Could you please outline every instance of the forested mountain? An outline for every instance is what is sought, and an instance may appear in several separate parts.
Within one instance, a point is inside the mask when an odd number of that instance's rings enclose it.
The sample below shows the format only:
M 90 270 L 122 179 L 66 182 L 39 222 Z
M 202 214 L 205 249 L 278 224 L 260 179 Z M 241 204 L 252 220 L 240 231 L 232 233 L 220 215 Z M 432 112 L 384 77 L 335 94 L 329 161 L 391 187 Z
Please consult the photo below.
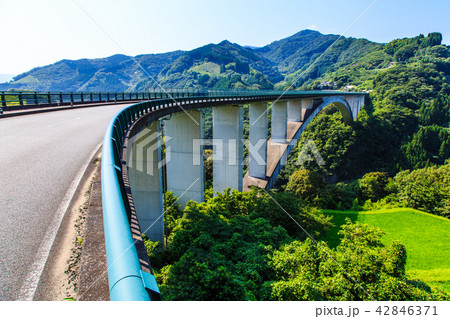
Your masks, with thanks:
M 242 47 L 228 41 L 224 41 L 218 44 L 210 44 L 184 53 L 180 56 L 172 63 L 165 66 L 158 75 L 156 79 L 163 87 L 172 88 L 233 88 L 270 89 L 274 86 L 271 81 L 279 81 L 283 78 L 270 61 L 256 54 L 253 50 Z M 136 85 L 132 90 L 142 90 L 146 88 L 158 87 L 152 79 L 145 79 Z
M 360 39 L 347 38 L 334 35 L 323 35 L 317 31 L 305 30 L 260 48 L 246 47 L 226 41 L 216 44 L 211 44 L 189 51 L 178 51 L 160 54 L 150 54 L 133 57 L 118 55 L 97 59 L 63 60 L 51 65 L 37 68 L 16 76 L 9 84 L 0 84 L 0 90 L 17 89 L 25 89 L 43 91 L 141 91 L 146 89 L 159 87 L 155 80 L 166 88 L 263 89 L 282 88 L 292 84 L 297 87 L 328 72 L 353 63 L 357 59 L 383 47 L 383 45 Z M 293 83 L 300 73 L 302 78 Z M 331 49 L 326 51 L 332 45 Z
M 370 91 L 370 96 L 356 122 L 348 126 L 343 123 L 341 114 L 333 106 L 316 116 L 302 135 L 298 147 L 291 154 L 277 181 L 277 186 L 281 189 L 298 190 L 288 183 L 298 169 L 307 169 L 302 174 L 310 179 L 310 174 L 319 174 L 326 182 L 317 186 L 313 200 L 316 205 L 328 208 L 352 208 L 367 201 L 380 202 L 381 207 L 387 202 L 391 205 L 405 205 L 443 216 L 450 216 L 449 180 L 438 175 L 446 176 L 437 168 L 450 162 L 450 49 L 441 44 L 442 36 L 438 33 L 431 33 L 426 37 L 422 35 L 412 38 L 398 39 L 379 47 L 349 64 L 326 73 L 312 82 L 304 84 L 305 89 L 318 88 L 323 82 L 340 89 L 345 88 Z M 322 167 L 311 161 L 300 167 L 296 164 L 297 157 L 306 140 L 313 140 L 325 162 Z M 371 179 L 373 183 L 370 187 L 381 188 L 376 197 L 364 196 L 360 187 L 364 178 Z M 388 177 L 392 181 L 388 187 Z
M 171 63 L 184 53 L 181 51 L 169 52 L 171 53 L 158 54 L 140 55 L 133 58 L 123 55 L 115 55 L 110 57 L 97 59 L 63 60 L 51 65 L 36 68 L 15 77 L 12 81 L 7 84 L 0 84 L 0 89 L 4 90 L 13 89 L 22 89 L 42 91 L 124 91 L 129 89 L 142 80 L 148 78 L 148 75 L 155 77 L 166 65 Z

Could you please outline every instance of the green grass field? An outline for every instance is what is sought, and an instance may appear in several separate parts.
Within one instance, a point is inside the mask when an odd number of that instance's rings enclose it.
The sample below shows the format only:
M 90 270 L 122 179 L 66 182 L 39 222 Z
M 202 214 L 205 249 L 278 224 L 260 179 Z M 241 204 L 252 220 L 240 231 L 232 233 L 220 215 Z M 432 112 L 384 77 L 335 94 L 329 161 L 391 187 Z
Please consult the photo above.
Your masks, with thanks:
M 341 225 L 345 223 L 346 218 L 381 228 L 385 233 L 382 239 L 384 244 L 388 244 L 394 241 L 399 241 L 405 245 L 407 252 L 407 261 L 406 268 L 408 275 L 423 281 L 432 286 L 440 286 L 450 293 L 450 220 L 438 216 L 425 213 L 417 210 L 406 208 L 399 208 L 395 209 L 391 209 L 372 211 L 337 211 L 325 210 L 324 213 L 333 216 L 332 221 L 336 226 L 329 230 L 326 239 L 331 247 L 337 246 L 341 239 L 338 233 Z

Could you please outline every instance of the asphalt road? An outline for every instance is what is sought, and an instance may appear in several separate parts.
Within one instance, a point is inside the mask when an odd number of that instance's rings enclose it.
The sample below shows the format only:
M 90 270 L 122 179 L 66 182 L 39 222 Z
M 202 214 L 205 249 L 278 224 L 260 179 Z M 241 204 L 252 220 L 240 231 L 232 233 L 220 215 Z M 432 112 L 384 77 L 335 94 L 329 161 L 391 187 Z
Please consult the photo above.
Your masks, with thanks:
M 67 199 L 67 193 L 83 166 L 102 141 L 107 125 L 115 113 L 127 106 L 128 105 L 116 105 L 92 107 L 0 119 L 0 300 L 16 300 L 23 292 L 22 286 L 32 272 L 40 247 L 45 246 L 46 234 L 63 202 Z

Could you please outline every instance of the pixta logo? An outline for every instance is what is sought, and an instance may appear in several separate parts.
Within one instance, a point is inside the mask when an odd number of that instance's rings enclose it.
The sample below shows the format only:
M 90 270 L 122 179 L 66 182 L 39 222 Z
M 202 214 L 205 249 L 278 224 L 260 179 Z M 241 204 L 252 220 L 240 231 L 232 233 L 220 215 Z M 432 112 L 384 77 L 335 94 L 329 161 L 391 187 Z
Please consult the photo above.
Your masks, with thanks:
M 306 139 L 301 149 L 297 158 L 296 165 L 301 166 L 306 162 L 310 161 L 315 160 L 318 165 L 321 166 L 325 165 L 325 163 L 316 145 L 313 140 L 309 139 Z
M 140 134 L 133 137 L 129 140 L 128 147 L 129 147 L 127 163 L 128 167 L 152 176 L 157 175 L 159 170 L 171 160 L 171 150 L 170 146 L 165 148 L 164 157 L 162 155 L 161 148 L 166 142 L 171 140 L 173 137 L 163 136 L 159 131 L 157 131 L 150 126 L 144 129 Z

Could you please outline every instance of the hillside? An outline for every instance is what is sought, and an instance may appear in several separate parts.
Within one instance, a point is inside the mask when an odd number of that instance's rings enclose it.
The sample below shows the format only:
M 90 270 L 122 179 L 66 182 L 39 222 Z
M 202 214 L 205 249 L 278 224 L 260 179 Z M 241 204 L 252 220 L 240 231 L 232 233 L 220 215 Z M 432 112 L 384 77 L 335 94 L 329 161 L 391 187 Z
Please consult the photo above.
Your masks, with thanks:
M 22 74 L 16 76 L 12 81 L 7 84 L 0 84 L 0 90 L 17 89 L 23 89 L 41 91 L 125 91 L 143 79 L 148 77 L 140 67 L 135 62 L 131 57 L 123 55 L 115 55 L 110 57 L 97 59 L 63 60 L 50 65 L 36 68 Z M 146 72 L 152 76 L 156 76 L 166 65 L 171 63 L 181 55 L 182 51 L 169 52 L 171 53 L 159 54 L 141 55 L 134 58 L 144 68 Z
M 211 44 L 189 51 L 178 51 L 160 54 L 149 54 L 137 56 L 133 58 L 123 55 L 115 55 L 110 57 L 97 59 L 63 60 L 50 65 L 33 69 L 17 76 L 9 83 L 0 84 L 0 90 L 21 89 L 44 91 L 139 91 L 159 87 L 151 77 L 155 79 L 165 88 L 260 89 L 282 88 L 291 84 L 292 80 L 307 69 L 301 80 L 294 84 L 296 88 L 310 79 L 314 79 L 337 68 L 349 65 L 357 59 L 383 46 L 363 39 L 341 38 L 336 35 L 324 35 L 316 31 L 304 30 L 284 39 L 279 40 L 260 48 L 246 47 L 227 41 L 223 41 L 217 44 Z M 322 56 L 319 61 L 313 62 L 326 51 L 326 49 L 337 40 L 336 44 Z M 145 72 L 141 68 L 135 61 L 141 65 Z
M 163 87 L 190 88 L 199 87 L 221 89 L 226 89 L 231 88 L 238 89 L 242 88 L 261 89 L 271 89 L 273 86 L 270 81 L 277 81 L 284 77 L 272 66 L 271 62 L 259 56 L 250 50 L 228 41 L 224 41 L 216 45 L 211 44 L 186 52 L 179 57 L 172 63 L 165 66 L 157 76 L 157 80 Z M 153 80 L 145 79 L 136 85 L 133 89 L 138 90 L 157 87 Z

